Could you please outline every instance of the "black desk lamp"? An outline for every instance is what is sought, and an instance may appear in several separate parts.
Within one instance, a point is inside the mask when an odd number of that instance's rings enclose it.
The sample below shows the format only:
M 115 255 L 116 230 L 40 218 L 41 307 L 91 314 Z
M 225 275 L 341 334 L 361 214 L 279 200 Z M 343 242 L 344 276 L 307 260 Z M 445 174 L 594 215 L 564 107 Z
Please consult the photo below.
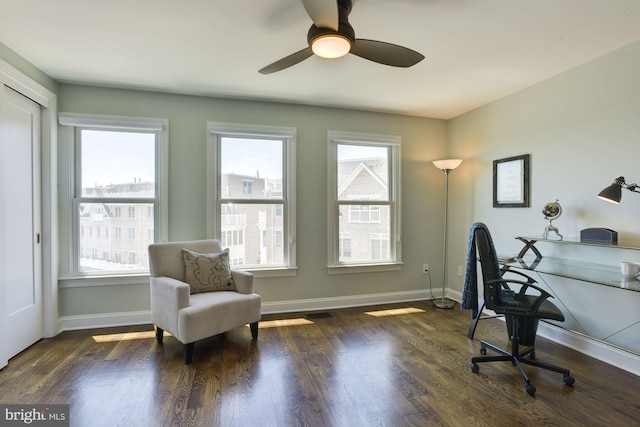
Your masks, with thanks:
M 625 188 L 633 192 L 640 193 L 640 188 L 636 183 L 630 184 L 626 184 L 624 177 L 617 177 L 611 185 L 604 189 L 599 193 L 597 197 L 605 201 L 616 204 L 620 202 L 622 194 L 621 189 Z

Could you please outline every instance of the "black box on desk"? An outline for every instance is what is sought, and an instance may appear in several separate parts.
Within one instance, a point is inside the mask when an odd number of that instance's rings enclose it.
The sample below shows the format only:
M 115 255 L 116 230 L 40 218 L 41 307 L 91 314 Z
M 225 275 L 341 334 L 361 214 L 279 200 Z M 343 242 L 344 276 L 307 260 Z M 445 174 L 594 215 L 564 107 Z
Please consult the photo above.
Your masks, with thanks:
M 605 228 L 589 228 L 581 230 L 580 235 L 580 241 L 586 243 L 592 243 L 609 244 L 616 245 L 618 242 L 618 233 L 613 230 Z

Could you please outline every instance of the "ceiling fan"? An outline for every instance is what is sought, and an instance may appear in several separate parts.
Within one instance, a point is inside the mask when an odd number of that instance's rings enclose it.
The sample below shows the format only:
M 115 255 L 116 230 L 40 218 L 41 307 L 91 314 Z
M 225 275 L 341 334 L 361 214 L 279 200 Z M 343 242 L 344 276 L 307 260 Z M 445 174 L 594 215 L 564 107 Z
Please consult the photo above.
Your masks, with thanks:
M 413 50 L 397 45 L 380 41 L 364 39 L 356 39 L 354 31 L 347 18 L 352 9 L 352 0 L 301 0 L 313 23 L 310 28 L 307 35 L 308 47 L 283 58 L 259 70 L 260 74 L 270 74 L 290 67 L 314 55 L 326 58 L 337 58 L 350 53 L 381 64 L 398 67 L 410 67 L 425 59 L 423 55 Z

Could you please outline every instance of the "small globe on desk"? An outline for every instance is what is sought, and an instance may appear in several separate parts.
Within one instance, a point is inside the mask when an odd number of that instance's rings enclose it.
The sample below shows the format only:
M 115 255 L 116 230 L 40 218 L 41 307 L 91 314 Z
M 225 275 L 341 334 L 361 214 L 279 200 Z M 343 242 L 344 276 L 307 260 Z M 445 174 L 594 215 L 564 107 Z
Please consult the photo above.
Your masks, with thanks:
M 542 211 L 545 217 L 545 219 L 555 219 L 561 215 L 562 211 L 562 209 L 560 205 L 557 200 L 554 202 L 546 203 Z
M 562 212 L 562 208 L 557 199 L 556 198 L 555 202 L 550 202 L 544 205 L 542 212 L 545 218 L 545 219 L 549 220 L 549 224 L 547 226 L 543 235 L 543 238 L 547 239 L 550 232 L 554 232 L 562 241 L 562 236 L 559 232 L 558 228 L 552 225 L 552 221 L 556 219 L 561 216 Z

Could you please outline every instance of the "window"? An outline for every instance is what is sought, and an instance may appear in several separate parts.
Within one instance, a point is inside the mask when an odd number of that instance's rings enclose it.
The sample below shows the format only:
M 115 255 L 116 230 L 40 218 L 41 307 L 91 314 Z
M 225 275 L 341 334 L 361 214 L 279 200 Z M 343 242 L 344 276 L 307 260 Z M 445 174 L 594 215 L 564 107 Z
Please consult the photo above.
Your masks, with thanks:
M 68 168 L 69 179 L 61 180 L 73 184 L 62 188 L 63 218 L 69 218 L 69 223 L 63 223 L 61 240 L 65 248 L 64 264 L 61 273 L 70 277 L 118 275 L 148 273 L 147 247 L 151 243 L 167 239 L 167 196 L 167 150 L 168 121 L 159 119 L 140 119 L 72 114 L 61 114 L 59 119 L 61 126 L 61 147 L 65 158 L 74 159 Z
M 401 264 L 400 217 L 400 138 L 395 136 L 361 134 L 330 131 L 328 137 L 328 262 L 330 273 L 347 272 L 340 267 L 349 267 L 348 272 L 393 270 L 399 269 Z
M 343 260 L 349 260 L 351 257 L 351 237 L 350 233 L 346 232 L 341 232 L 339 239 L 339 258 Z
M 380 233 L 372 233 L 371 238 L 371 258 L 374 260 L 385 259 L 389 259 L 389 253 L 388 249 L 389 245 L 389 240 L 388 235 Z
M 349 223 L 380 223 L 380 206 L 360 206 L 356 205 L 354 206 L 350 206 L 349 211 Z
M 295 138 L 296 132 L 294 128 L 229 124 L 209 122 L 208 127 L 208 169 L 207 194 L 209 199 L 207 217 L 208 235 L 220 239 L 223 247 L 228 247 L 235 267 L 250 270 L 259 276 L 295 275 Z
M 249 180 L 243 180 L 243 193 L 245 196 L 249 196 L 252 195 L 252 188 L 253 182 Z

